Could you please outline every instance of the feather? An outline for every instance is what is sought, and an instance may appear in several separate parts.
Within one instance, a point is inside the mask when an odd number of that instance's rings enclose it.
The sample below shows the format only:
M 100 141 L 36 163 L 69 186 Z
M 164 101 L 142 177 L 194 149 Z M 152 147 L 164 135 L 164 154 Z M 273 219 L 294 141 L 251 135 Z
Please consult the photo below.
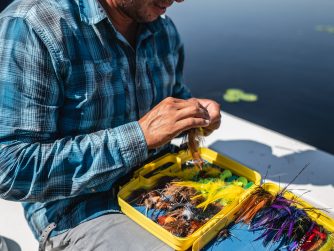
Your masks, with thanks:
M 300 250 L 311 250 L 311 249 L 315 250 L 320 246 L 322 246 L 327 239 L 327 234 L 323 228 L 318 225 L 313 224 L 314 226 L 306 233 L 304 242 L 300 244 Z
M 242 222 L 249 224 L 254 217 L 259 211 L 265 207 L 270 205 L 274 199 L 273 195 L 266 191 L 261 187 L 257 187 L 253 193 L 244 201 L 243 206 L 243 210 L 237 213 L 235 222 L 237 223 Z
M 228 205 L 229 204 L 242 193 L 244 192 L 244 189 L 242 187 L 235 185 L 227 185 L 229 186 L 225 186 L 225 188 L 221 189 L 221 190 L 209 193 L 209 195 L 205 201 L 198 205 L 196 206 L 199 208 L 203 207 L 204 209 L 205 210 L 209 204 L 217 201 L 224 206 Z
M 253 241 L 262 240 L 265 247 L 266 247 L 271 243 L 279 243 L 279 247 L 286 247 L 290 251 L 316 250 L 324 244 L 328 234 L 324 229 L 311 220 L 304 209 L 298 208 L 295 206 L 300 204 L 292 199 L 286 199 L 281 192 L 276 195 L 272 195 L 261 187 L 257 187 L 253 193 L 243 202 L 243 210 L 236 213 L 235 223 L 243 222 L 249 225 L 249 229 L 252 231 L 262 231 L 261 235 Z
M 203 197 L 204 201 L 197 206 L 198 208 L 202 208 L 205 210 L 209 204 L 218 201 L 224 206 L 228 205 L 244 191 L 242 187 L 246 183 L 247 185 L 247 180 L 242 182 L 237 180 L 231 183 L 227 183 L 219 178 L 215 179 L 210 179 L 202 180 L 198 182 L 192 181 L 188 181 L 174 182 L 173 184 L 177 186 L 182 186 L 194 188 L 200 193 L 191 198 L 193 200 L 198 198 Z M 225 172 L 225 170 L 220 177 L 225 179 L 231 176 L 231 172 Z
M 287 246 L 289 251 L 304 251 L 312 249 L 314 246 L 314 251 L 320 246 L 324 244 L 327 237 L 327 232 L 321 227 L 311 220 L 311 218 L 306 214 L 305 210 L 298 208 L 294 205 L 293 200 L 284 199 L 279 193 L 272 202 L 273 203 L 259 211 L 253 218 L 250 223 L 250 230 L 256 231 L 265 230 L 260 237 L 255 240 L 263 239 L 263 245 L 266 246 L 270 243 L 280 242 L 280 246 Z
M 194 162 L 194 164 L 202 170 L 202 169 L 204 162 L 200 155 L 200 153 L 198 149 L 203 140 L 203 136 L 202 131 L 198 128 L 195 128 L 188 130 L 187 136 L 188 140 L 187 147 L 188 145 L 188 149 L 190 152 Z

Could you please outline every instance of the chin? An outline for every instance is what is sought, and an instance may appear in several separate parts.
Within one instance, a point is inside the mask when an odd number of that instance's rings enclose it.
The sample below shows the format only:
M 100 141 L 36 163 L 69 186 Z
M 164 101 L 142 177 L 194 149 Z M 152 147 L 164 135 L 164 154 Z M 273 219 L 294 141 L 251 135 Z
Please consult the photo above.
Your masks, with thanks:
M 152 22 L 156 20 L 160 17 L 160 15 L 164 14 L 164 12 L 160 10 L 160 12 L 157 8 L 153 7 L 149 7 L 144 9 L 142 9 L 137 11 L 136 16 L 136 21 L 139 22 L 143 23 Z
M 156 15 L 155 16 L 151 15 L 153 16 L 150 16 L 140 17 L 135 20 L 140 23 L 147 23 L 152 22 L 158 19 L 160 17 Z
M 151 18 L 146 22 L 152 22 L 158 19 L 160 16 L 156 16 Z

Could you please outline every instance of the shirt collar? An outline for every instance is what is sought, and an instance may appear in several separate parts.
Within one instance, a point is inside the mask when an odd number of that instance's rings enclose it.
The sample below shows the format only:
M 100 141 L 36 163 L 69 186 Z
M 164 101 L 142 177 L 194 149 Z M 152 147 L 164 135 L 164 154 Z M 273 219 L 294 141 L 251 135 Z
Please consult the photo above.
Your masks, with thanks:
M 98 0 L 75 0 L 77 3 L 79 8 L 80 16 L 81 20 L 86 23 L 91 25 L 96 24 L 104 19 L 108 17 L 102 6 Z M 161 28 L 160 19 L 164 19 L 166 17 L 163 15 L 156 20 L 152 22 L 146 23 L 142 25 L 145 28 L 142 35 L 142 39 L 147 37 L 160 31 Z
M 76 0 L 77 3 L 79 7 L 80 17 L 82 21 L 87 23 L 88 24 L 93 25 L 91 24 L 96 24 L 107 17 L 107 16 L 104 10 L 98 0 Z
M 154 21 L 150 22 L 144 24 L 152 34 L 159 32 L 161 29 L 162 23 L 162 19 L 166 19 L 165 18 L 164 14 L 163 16 L 158 17 L 158 19 Z

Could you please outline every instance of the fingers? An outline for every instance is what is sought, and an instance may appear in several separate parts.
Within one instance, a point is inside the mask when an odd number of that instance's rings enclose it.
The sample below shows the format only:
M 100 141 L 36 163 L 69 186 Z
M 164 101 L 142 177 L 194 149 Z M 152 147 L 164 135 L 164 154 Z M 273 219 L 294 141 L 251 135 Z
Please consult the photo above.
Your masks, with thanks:
M 218 127 L 220 125 L 221 117 L 220 109 L 219 111 L 218 109 L 213 111 L 208 111 L 212 121 L 212 123 L 216 123 L 220 122 L 219 123 Z
M 197 103 L 191 103 L 181 109 L 179 109 L 175 115 L 177 120 L 180 120 L 191 117 L 196 118 L 202 118 L 208 120 L 210 120 L 210 116 L 207 110 L 201 104 Z
M 148 149 L 152 149 L 160 146 L 170 141 L 170 140 L 184 131 L 194 128 L 203 127 L 207 135 L 220 126 L 220 109 L 218 104 L 210 100 L 206 100 L 201 102 L 197 99 L 193 99 L 185 100 L 168 97 L 162 101 L 138 121 L 139 124 L 143 132 L 147 145 Z
M 206 119 L 200 118 L 188 118 L 181 120 L 177 122 L 176 121 L 175 127 L 178 132 L 179 133 L 180 133 L 189 129 L 201 127 L 205 127 L 209 125 L 210 123 L 210 121 Z
M 219 128 L 221 119 L 220 109 L 220 105 L 214 101 L 210 100 L 202 100 L 194 98 L 187 100 L 180 100 L 176 105 L 178 109 L 175 114 L 178 128 L 176 129 L 182 131 L 190 129 L 196 127 L 204 127 L 205 134 L 208 135 L 212 133 L 215 130 Z
M 214 131 L 220 127 L 220 122 L 221 124 L 220 120 L 214 123 L 211 123 L 209 126 L 205 127 L 203 127 L 204 136 L 208 136 Z
M 182 103 L 186 101 L 187 100 L 181 99 L 180 99 L 172 97 L 168 97 L 166 98 L 161 102 L 167 101 L 167 102 Z
M 210 120 L 210 116 L 208 111 L 207 110 L 198 100 L 193 98 L 187 100 L 177 99 L 169 97 L 162 101 L 160 105 L 168 106 L 169 109 L 175 110 L 174 116 L 175 115 L 175 120 L 181 120 L 190 117 L 203 118 L 209 120 Z
M 211 123 L 210 124 L 207 128 L 210 128 L 211 130 L 215 130 L 219 128 L 221 119 L 220 106 L 218 103 L 212 100 L 206 99 L 198 99 L 198 100 L 207 110 L 209 114 L 211 119 Z
M 219 112 L 217 115 L 213 116 L 210 115 L 211 119 L 212 117 L 209 127 L 214 130 L 218 129 L 221 123 L 221 115 Z

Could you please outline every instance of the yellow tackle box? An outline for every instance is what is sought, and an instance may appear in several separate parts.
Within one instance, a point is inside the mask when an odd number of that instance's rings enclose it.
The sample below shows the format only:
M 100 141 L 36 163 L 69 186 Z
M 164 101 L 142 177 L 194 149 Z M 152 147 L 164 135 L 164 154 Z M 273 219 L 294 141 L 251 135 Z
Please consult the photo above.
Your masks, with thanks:
M 177 237 L 141 213 L 129 204 L 126 200 L 131 194 L 134 191 L 142 188 L 145 189 L 149 189 L 153 187 L 160 178 L 181 170 L 183 165 L 186 161 L 191 160 L 191 156 L 188 151 L 181 151 L 176 154 L 168 154 L 142 167 L 134 174 L 134 178 L 120 189 L 118 196 L 118 201 L 122 211 L 125 214 L 148 231 L 176 250 L 186 250 L 192 247 L 194 241 L 210 230 L 219 220 L 227 215 L 230 211 L 238 206 L 239 202 L 251 192 L 255 186 L 254 185 L 246 190 L 229 205 L 223 208 L 218 214 L 189 236 L 184 238 Z M 260 174 L 229 158 L 207 148 L 200 148 L 200 153 L 202 158 L 210 163 L 220 167 L 220 168 L 229 170 L 235 175 L 242 176 L 256 185 L 260 185 L 261 181 L 261 177 Z
M 218 221 L 205 233 L 196 240 L 193 244 L 192 251 L 206 250 L 230 250 L 230 248 L 223 249 L 218 244 L 216 248 L 213 240 L 214 240 L 223 228 L 229 225 L 234 220 L 236 213 L 240 210 L 242 210 L 244 197 L 240 200 L 238 205 L 227 213 L 224 218 L 222 218 Z M 334 220 L 327 216 L 323 211 L 319 210 L 314 210 L 310 211 L 306 211 L 311 218 L 313 220 L 325 228 L 328 232 L 334 233 Z M 288 191 L 284 192 L 284 197 L 288 199 L 292 199 L 298 202 L 295 206 L 301 208 L 313 208 L 310 204 L 306 202 L 299 197 Z M 281 189 L 278 185 L 271 183 L 266 183 L 262 185 L 263 188 L 273 194 L 278 194 Z M 334 241 L 332 238 L 328 238 L 326 243 L 320 248 L 320 251 L 329 251 L 334 250 Z M 239 243 L 243 246 L 241 249 L 246 251 L 245 243 L 242 243 L 243 240 L 234 240 L 235 243 Z M 232 239 L 236 237 L 231 236 Z M 252 245 L 251 249 L 255 247 Z

